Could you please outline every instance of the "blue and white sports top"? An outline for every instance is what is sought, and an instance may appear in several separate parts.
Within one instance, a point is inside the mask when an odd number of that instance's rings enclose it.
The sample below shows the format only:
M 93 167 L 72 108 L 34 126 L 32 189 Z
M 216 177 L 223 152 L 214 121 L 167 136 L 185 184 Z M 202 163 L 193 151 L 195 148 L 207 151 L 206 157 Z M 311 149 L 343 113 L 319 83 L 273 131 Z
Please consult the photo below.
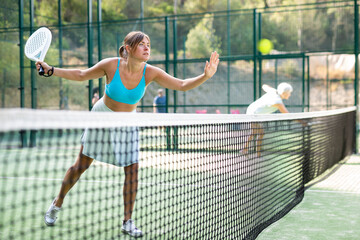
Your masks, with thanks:
M 144 67 L 143 75 L 139 83 L 135 88 L 131 89 L 130 90 L 125 87 L 121 80 L 119 70 L 120 63 L 120 59 L 119 57 L 117 69 L 114 76 L 112 80 L 109 84 L 105 84 L 105 91 L 106 95 L 110 97 L 112 99 L 118 102 L 129 104 L 134 104 L 138 103 L 145 93 L 146 84 L 145 81 L 145 72 L 147 63 Z

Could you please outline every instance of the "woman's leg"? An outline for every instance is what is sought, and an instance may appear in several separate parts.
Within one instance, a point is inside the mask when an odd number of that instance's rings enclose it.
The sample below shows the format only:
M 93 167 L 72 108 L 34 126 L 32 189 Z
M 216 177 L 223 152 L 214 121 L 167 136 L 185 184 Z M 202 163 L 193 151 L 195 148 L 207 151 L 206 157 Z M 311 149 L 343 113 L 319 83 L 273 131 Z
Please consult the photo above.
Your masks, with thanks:
M 129 166 L 125 167 L 124 168 L 125 176 L 125 180 L 123 188 L 124 211 L 124 221 L 131 219 L 131 217 L 134 207 L 137 192 L 138 184 L 138 172 L 139 164 L 135 163 Z
M 69 190 L 73 187 L 80 177 L 85 170 L 87 170 L 93 161 L 93 159 L 89 157 L 82 154 L 83 148 L 83 146 L 81 146 L 80 152 L 76 161 L 67 171 L 64 178 L 60 191 L 55 201 L 54 200 L 54 205 L 58 207 L 61 207 L 64 199 Z

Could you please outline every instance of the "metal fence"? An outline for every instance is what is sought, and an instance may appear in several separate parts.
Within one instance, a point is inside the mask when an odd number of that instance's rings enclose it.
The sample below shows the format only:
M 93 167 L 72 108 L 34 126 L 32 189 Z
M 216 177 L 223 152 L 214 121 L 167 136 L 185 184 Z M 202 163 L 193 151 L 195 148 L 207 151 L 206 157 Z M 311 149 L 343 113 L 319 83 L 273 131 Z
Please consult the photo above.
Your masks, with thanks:
M 261 9 L 248 9 L 221 11 L 204 13 L 112 21 L 101 21 L 101 15 L 97 14 L 95 22 L 91 13 L 94 12 L 88 0 L 88 11 L 85 15 L 86 21 L 81 23 L 65 23 L 61 17 L 61 5 L 55 16 L 57 24 L 47 25 L 53 33 L 53 40 L 45 60 L 52 65 L 67 68 L 84 68 L 94 65 L 99 59 L 117 56 L 122 40 L 129 31 L 142 30 L 151 37 L 152 56 L 149 63 L 179 78 L 192 77 L 201 73 L 212 49 L 221 53 L 221 62 L 216 75 L 198 88 L 185 92 L 166 90 L 168 112 L 194 113 L 198 110 L 209 113 L 245 113 L 246 107 L 253 101 L 262 95 L 261 85 L 265 83 L 274 86 L 284 81 L 293 85 L 294 91 L 290 99 L 285 103 L 292 112 L 308 111 L 338 108 L 358 104 L 358 34 L 358 1 L 338 1 Z M 80 83 L 55 77 L 42 78 L 37 75 L 33 63 L 24 57 L 23 48 L 26 40 L 31 33 L 38 28 L 41 17 L 34 14 L 33 5 L 20 1 L 12 3 L 11 11 L 5 7 L 0 8 L 1 14 L 13 22 L 10 27 L 0 28 L 1 79 L 1 107 L 29 107 L 34 108 L 83 110 L 90 109 L 93 87 L 99 87 L 101 95 L 104 90 L 104 79 L 96 79 Z M 138 107 L 138 111 L 152 111 L 152 103 L 159 86 L 152 82 Z M 260 38 L 270 39 L 274 44 L 274 50 L 268 55 L 263 55 L 257 51 L 256 45 Z

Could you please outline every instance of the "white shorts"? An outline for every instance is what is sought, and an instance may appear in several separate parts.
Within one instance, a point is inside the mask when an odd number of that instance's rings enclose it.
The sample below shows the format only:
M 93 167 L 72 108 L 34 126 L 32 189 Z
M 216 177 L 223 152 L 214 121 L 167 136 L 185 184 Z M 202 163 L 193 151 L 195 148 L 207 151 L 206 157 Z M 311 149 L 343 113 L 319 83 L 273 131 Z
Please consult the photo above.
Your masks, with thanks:
M 80 140 L 83 146 L 83 154 L 96 160 L 99 161 L 123 167 L 131 165 L 139 162 L 138 158 L 139 154 L 139 131 L 137 127 L 120 127 L 118 128 L 87 129 L 86 128 Z M 98 112 L 112 112 L 112 110 L 107 107 L 101 98 L 96 102 L 91 111 Z M 131 113 L 137 112 L 135 111 Z

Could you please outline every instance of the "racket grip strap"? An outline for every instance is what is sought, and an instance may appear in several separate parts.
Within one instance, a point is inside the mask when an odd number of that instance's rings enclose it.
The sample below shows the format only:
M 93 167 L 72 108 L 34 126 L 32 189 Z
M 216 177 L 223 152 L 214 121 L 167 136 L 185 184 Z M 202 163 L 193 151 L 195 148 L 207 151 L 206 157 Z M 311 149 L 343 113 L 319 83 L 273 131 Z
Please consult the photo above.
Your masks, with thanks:
M 42 76 L 47 77 L 51 77 L 53 75 L 54 71 L 54 67 L 52 66 L 50 70 L 48 70 L 47 75 L 43 74 Z

